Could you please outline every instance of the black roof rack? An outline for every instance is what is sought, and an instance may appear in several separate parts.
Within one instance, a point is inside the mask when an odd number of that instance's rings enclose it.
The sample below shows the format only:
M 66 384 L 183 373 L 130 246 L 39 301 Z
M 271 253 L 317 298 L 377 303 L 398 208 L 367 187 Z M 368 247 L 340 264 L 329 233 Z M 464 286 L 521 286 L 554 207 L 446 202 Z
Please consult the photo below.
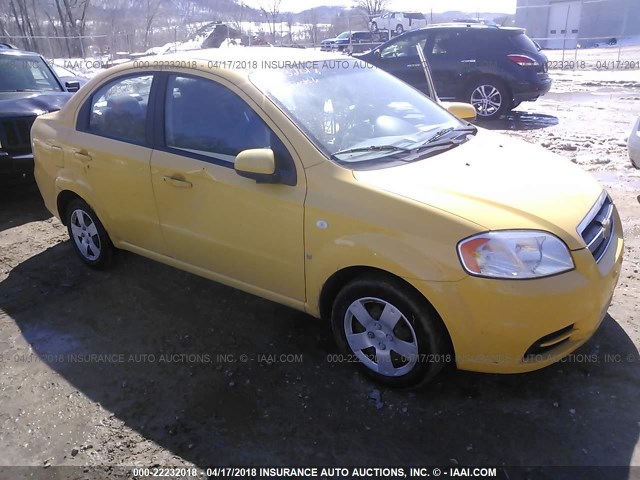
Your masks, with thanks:
M 0 43 L 0 48 L 9 49 L 18 49 L 17 47 L 9 43 Z

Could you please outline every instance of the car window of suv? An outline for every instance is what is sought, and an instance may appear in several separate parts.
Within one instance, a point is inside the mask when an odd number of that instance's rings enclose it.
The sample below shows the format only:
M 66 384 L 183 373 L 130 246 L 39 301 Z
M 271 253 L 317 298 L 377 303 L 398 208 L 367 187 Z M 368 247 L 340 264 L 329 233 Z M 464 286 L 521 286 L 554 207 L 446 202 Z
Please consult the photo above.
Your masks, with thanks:
M 165 142 L 167 147 L 233 164 L 236 155 L 246 149 L 271 147 L 271 130 L 250 106 L 237 95 L 226 87 L 213 81 L 195 77 L 173 75 L 169 77 L 165 101 Z
M 431 55 L 436 55 L 459 56 L 469 49 L 470 47 L 467 41 L 467 37 L 464 32 L 448 31 L 443 31 L 441 32 L 436 32 L 432 37 L 433 39 L 429 48 L 428 51 Z
M 113 81 L 102 87 L 92 96 L 89 118 L 88 131 L 90 133 L 115 139 L 144 145 L 146 138 L 146 118 L 149 95 L 154 75 L 143 75 L 141 76 L 130 76 Z
M 423 50 L 427 39 L 423 36 L 417 35 L 412 35 L 404 38 L 401 38 L 389 45 L 383 48 L 380 53 L 380 58 L 389 58 L 418 56 L 416 45 L 419 45 Z

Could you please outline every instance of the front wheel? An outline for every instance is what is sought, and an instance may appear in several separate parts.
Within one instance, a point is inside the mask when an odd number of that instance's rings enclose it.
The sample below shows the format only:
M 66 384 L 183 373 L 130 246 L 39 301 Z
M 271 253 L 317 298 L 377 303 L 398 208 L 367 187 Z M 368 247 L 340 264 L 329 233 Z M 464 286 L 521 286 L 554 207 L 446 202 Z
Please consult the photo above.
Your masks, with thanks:
M 404 28 L 403 25 L 399 24 L 398 23 L 395 30 L 397 34 L 402 34 L 404 32 Z
M 400 282 L 381 277 L 362 277 L 347 285 L 337 296 L 332 311 L 332 325 L 336 343 L 349 358 L 357 359 L 364 373 L 378 381 L 392 386 L 403 387 L 418 386 L 426 383 L 436 376 L 451 359 L 448 349 L 448 337 L 443 324 L 435 312 L 425 300 Z
M 93 268 L 100 269 L 106 268 L 111 262 L 114 248 L 105 229 L 95 213 L 87 203 L 83 200 L 78 198 L 72 201 L 69 205 L 66 212 L 66 223 L 69 235 L 73 242 L 74 249 L 82 261 L 89 266 Z
M 498 79 L 482 79 L 473 84 L 469 90 L 467 96 L 468 100 L 475 108 L 479 119 L 492 120 L 497 118 L 507 110 L 511 104 L 511 99 L 505 86 Z

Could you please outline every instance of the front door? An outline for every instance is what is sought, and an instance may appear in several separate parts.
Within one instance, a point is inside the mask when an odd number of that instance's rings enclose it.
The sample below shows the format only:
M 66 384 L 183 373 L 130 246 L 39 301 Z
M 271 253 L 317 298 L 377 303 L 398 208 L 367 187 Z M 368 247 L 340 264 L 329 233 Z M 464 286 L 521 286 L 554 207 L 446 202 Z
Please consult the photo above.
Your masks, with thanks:
M 171 256 L 181 261 L 212 273 L 224 281 L 240 288 L 244 286 L 260 289 L 296 301 L 303 301 L 305 297 L 303 236 L 303 211 L 306 186 L 301 171 L 285 143 L 247 101 L 241 97 L 242 93 L 234 87 L 209 78 L 176 73 L 167 76 L 163 95 L 159 96 L 163 138 L 157 139 L 151 162 L 152 179 L 162 230 Z M 260 183 L 240 176 L 234 170 L 234 158 L 240 151 L 253 148 L 271 148 L 275 152 L 277 170 L 281 172 L 282 182 L 275 184 Z

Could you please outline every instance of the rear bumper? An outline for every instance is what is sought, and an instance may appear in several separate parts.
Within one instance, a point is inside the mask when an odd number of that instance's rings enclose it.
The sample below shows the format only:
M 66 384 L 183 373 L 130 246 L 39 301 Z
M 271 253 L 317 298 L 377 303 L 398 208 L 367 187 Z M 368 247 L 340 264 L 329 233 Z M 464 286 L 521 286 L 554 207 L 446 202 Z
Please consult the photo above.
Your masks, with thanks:
M 514 100 L 518 102 L 535 100 L 539 97 L 544 95 L 550 91 L 553 81 L 549 78 L 544 80 L 535 82 L 519 82 L 512 85 L 512 91 Z

